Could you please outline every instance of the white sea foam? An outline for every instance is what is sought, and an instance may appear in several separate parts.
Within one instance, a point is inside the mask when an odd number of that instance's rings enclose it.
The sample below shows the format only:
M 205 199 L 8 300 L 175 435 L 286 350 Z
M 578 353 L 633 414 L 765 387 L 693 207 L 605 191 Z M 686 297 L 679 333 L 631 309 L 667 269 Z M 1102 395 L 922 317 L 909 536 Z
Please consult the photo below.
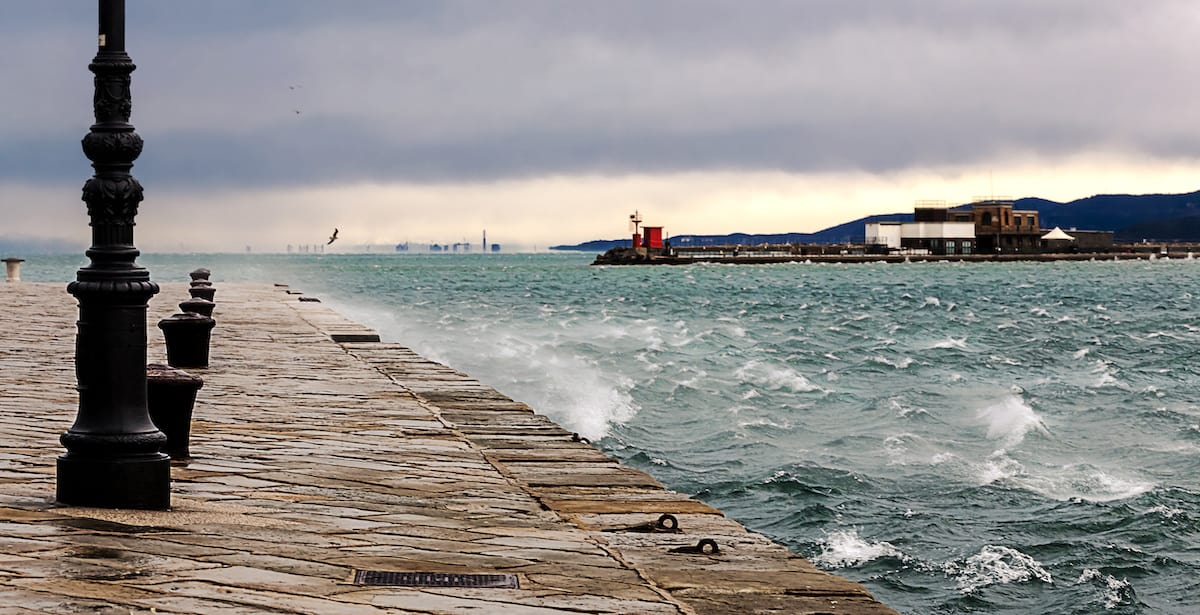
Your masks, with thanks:
M 734 375 L 742 382 L 760 386 L 773 391 L 786 389 L 795 392 L 802 392 L 823 391 L 824 389 L 812 383 L 803 375 L 788 366 L 769 363 L 757 360 L 752 360 L 735 371 Z
M 1029 313 L 1035 316 L 1042 317 L 1049 317 L 1050 315 L 1048 311 L 1043 308 L 1037 307 L 1029 309 Z
M 1112 609 L 1129 600 L 1132 589 L 1131 583 L 1126 579 L 1117 579 L 1111 575 L 1104 574 L 1097 569 L 1088 568 L 1082 572 L 1076 584 L 1082 584 L 1096 582 L 1101 583 L 1105 609 Z
M 969 594 L 988 586 L 999 584 L 1020 583 L 1036 579 L 1044 583 L 1052 584 L 1053 580 L 1049 572 L 1038 562 L 1030 556 L 1010 547 L 994 545 L 985 545 L 980 551 L 961 562 L 949 562 L 944 567 L 944 572 L 956 578 L 956 587 L 962 594 Z
M 792 430 L 792 424 L 788 420 L 777 421 L 764 417 L 758 418 L 739 421 L 735 424 L 740 428 L 749 427 L 766 427 L 784 430 Z
M 905 561 L 911 559 L 893 545 L 885 541 L 871 542 L 860 537 L 856 529 L 830 531 L 822 542 L 822 552 L 811 559 L 817 565 L 833 569 L 859 565 L 883 557 L 895 557 Z
M 914 359 L 910 357 L 903 357 L 894 361 L 881 356 L 876 356 L 871 359 L 877 363 L 891 366 L 896 369 L 907 369 L 914 361 Z
M 1012 479 L 1025 473 L 1025 468 L 1021 463 L 1001 451 L 992 455 L 983 463 L 976 468 L 976 476 L 980 485 L 988 485 L 998 481 Z
M 1080 500 L 1095 502 L 1105 502 L 1133 498 L 1152 490 L 1156 487 L 1153 482 L 1117 475 L 1088 464 L 1071 464 L 1057 468 L 1052 468 L 1022 475 L 1011 481 L 1014 485 L 1037 493 L 1051 499 L 1062 501 Z
M 911 415 L 916 414 L 928 414 L 927 410 L 919 406 L 909 405 L 896 398 L 891 398 L 889 401 L 889 406 L 896 414 L 899 418 L 906 418 Z
M 1020 444 L 1028 433 L 1048 433 L 1042 418 L 1021 398 L 1015 395 L 1010 395 L 998 402 L 983 408 L 976 415 L 987 424 L 987 438 L 1001 441 L 1004 448 L 1011 448 Z
M 1129 386 L 1118 379 L 1115 372 L 1111 367 L 1111 362 L 1104 360 L 1098 360 L 1094 362 L 1092 373 L 1097 375 L 1097 379 L 1091 388 L 1099 388 L 1112 387 L 1124 390 L 1129 390 Z
M 930 460 L 930 465 L 940 465 L 950 463 L 958 459 L 958 457 L 955 453 L 949 452 L 942 452 L 932 456 Z
M 925 297 L 924 306 L 939 307 L 941 306 L 941 301 L 936 297 L 929 296 L 931 297 Z
M 951 337 L 946 339 L 935 342 L 928 347 L 931 349 L 967 349 L 966 338 L 958 339 Z
M 1089 352 L 1089 348 L 1084 348 L 1074 352 L 1072 355 L 1074 359 L 1081 359 L 1085 357 Z
M 1147 514 L 1155 514 L 1167 519 L 1171 519 L 1185 512 L 1180 509 L 1170 507 L 1160 504 L 1151 508 L 1146 511 Z

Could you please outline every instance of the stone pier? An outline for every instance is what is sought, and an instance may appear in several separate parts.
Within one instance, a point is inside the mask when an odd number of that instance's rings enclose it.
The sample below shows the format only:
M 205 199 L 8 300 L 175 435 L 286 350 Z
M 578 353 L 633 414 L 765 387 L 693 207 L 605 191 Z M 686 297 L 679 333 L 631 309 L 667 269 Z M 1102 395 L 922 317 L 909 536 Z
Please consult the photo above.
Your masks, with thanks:
M 624 614 L 891 613 L 860 585 L 827 573 L 701 502 L 669 490 L 643 472 L 627 468 L 528 407 L 463 374 L 377 336 L 294 289 L 220 283 L 208 369 L 187 370 L 205 380 L 194 408 L 190 462 L 173 464 L 170 511 L 111 510 L 60 506 L 54 500 L 58 436 L 70 426 L 79 403 L 73 364 L 76 306 L 62 284 L 1 285 L 0 408 L 0 613 L 71 612 L 134 613 L 601 613 Z M 164 284 L 149 311 L 149 362 L 163 363 L 166 355 L 157 322 L 188 296 L 186 284 Z M 672 514 L 678 531 L 636 531 Z

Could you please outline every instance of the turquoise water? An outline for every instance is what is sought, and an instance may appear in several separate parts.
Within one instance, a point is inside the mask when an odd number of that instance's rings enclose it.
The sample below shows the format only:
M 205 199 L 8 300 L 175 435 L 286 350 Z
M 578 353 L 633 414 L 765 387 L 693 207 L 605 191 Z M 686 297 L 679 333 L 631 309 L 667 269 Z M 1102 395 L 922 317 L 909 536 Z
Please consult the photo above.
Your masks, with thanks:
M 879 598 L 904 613 L 1196 613 L 1200 607 L 1200 302 L 1200 260 L 1073 263 L 713 266 L 617 268 L 587 267 L 593 255 L 416 256 L 398 255 L 146 255 L 141 260 L 157 280 L 182 280 L 197 265 L 212 268 L 214 281 L 286 282 L 431 358 L 456 366 L 596 441 L 604 449 L 787 545 L 826 569 L 862 582 Z M 26 262 L 24 279 L 70 280 L 80 256 Z

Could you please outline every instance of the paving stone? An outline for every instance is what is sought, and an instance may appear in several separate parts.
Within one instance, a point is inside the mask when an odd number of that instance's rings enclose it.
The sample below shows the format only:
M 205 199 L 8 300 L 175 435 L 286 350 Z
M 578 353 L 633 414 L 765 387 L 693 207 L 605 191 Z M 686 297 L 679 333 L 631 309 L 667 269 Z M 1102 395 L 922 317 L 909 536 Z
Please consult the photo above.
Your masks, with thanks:
M 6 343 L 0 355 L 0 543 L 0 614 L 29 612 L 414 613 L 756 613 L 760 612 L 891 613 L 856 584 L 828 574 L 704 504 L 665 489 L 650 475 L 623 466 L 529 407 L 464 374 L 390 342 L 335 342 L 333 335 L 370 332 L 319 303 L 302 303 L 276 287 L 222 283 L 208 369 L 194 371 L 206 380 L 194 410 L 190 461 L 172 465 L 172 511 L 117 511 L 58 506 L 53 502 L 58 438 L 72 424 L 78 403 L 73 365 L 77 307 L 59 284 L 0 285 Z M 366 587 L 351 583 L 353 570 L 517 574 L 520 589 Z M 167 297 L 186 297 L 186 283 L 160 282 L 162 289 L 147 313 L 148 359 L 163 361 L 163 340 L 156 321 L 176 311 Z M 665 511 L 677 515 L 686 533 L 658 535 L 606 531 L 652 521 Z M 669 555 L 669 547 L 695 542 L 697 535 L 714 536 L 722 545 L 721 557 Z

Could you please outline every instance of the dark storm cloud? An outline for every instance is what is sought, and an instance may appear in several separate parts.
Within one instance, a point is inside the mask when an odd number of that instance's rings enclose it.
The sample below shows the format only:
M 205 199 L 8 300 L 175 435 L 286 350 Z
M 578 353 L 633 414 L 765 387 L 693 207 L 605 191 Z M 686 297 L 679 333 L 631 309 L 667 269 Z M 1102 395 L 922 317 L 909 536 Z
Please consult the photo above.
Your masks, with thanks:
M 133 121 L 148 143 L 135 172 L 144 181 L 171 185 L 288 184 L 364 180 L 474 180 L 559 174 L 732 170 L 886 170 L 978 162 L 1013 153 L 1060 154 L 1106 148 L 1167 158 L 1200 156 L 1200 122 L 1196 121 L 1200 12 L 1188 0 L 980 0 L 761 0 L 748 2 L 689 0 L 566 2 L 443 2 L 243 0 L 129 0 L 129 46 L 135 60 Z M 25 180 L 82 179 L 88 172 L 77 142 L 89 125 L 90 79 L 85 66 L 94 49 L 94 7 L 63 0 L 0 6 L 0 30 L 26 62 L 3 64 L 5 83 L 28 83 L 11 94 L 0 128 L 0 176 Z

